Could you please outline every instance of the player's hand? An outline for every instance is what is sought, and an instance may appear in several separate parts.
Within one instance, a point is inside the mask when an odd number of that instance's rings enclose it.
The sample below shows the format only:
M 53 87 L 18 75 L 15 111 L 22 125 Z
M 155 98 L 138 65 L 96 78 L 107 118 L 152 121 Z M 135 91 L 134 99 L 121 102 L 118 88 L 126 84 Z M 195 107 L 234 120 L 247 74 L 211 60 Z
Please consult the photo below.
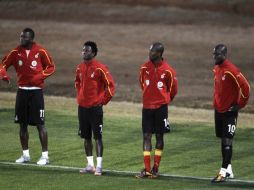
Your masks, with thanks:
M 10 85 L 10 80 L 8 76 L 5 76 L 1 79 L 4 81 L 9 83 Z
M 231 106 L 228 111 L 232 111 L 235 112 L 240 110 L 240 106 L 237 104 L 232 106 Z
M 10 79 L 5 69 L 0 69 L 0 79 L 2 79 L 4 81 L 9 83 L 10 85 Z

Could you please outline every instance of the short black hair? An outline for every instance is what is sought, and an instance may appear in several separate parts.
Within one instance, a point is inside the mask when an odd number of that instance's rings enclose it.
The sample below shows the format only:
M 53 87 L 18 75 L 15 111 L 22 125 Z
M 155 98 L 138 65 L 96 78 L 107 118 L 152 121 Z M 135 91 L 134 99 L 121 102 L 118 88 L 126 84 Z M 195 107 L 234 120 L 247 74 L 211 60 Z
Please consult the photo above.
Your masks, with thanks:
M 162 57 L 164 50 L 164 45 L 163 44 L 159 42 L 156 42 L 152 44 L 151 49 L 155 50 L 153 51 L 160 52 Z
M 96 56 L 98 51 L 98 49 L 96 43 L 92 41 L 88 41 L 84 43 L 84 46 L 90 46 L 92 49 L 93 54 L 94 52 L 94 56 Z
M 25 28 L 23 31 L 24 33 L 28 32 L 32 35 L 31 36 L 33 40 L 35 36 L 35 32 L 30 28 Z
M 224 55 L 224 57 L 227 53 L 227 49 L 226 45 L 222 44 L 219 44 L 215 46 L 214 51 L 218 52 Z

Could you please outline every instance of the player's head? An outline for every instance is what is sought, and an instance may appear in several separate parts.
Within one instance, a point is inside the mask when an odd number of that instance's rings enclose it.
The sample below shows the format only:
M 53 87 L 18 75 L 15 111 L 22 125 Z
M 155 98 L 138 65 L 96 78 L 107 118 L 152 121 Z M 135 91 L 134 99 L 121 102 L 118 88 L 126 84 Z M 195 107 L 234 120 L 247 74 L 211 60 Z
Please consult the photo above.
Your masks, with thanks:
M 213 50 L 213 57 L 215 61 L 215 64 L 218 65 L 223 63 L 226 58 L 227 52 L 227 47 L 223 44 L 218 44 L 218 46 L 217 44 Z
M 83 59 L 87 61 L 91 60 L 96 56 L 98 51 L 96 43 L 91 41 L 86 41 L 88 42 L 85 42 L 82 50 L 83 58 Z
M 154 62 L 153 63 L 161 60 L 162 59 L 163 51 L 164 53 L 164 48 L 163 44 L 159 42 L 157 42 L 153 43 L 150 47 L 149 56 L 150 61 Z
M 20 39 L 20 45 L 26 48 L 30 47 L 33 42 L 35 35 L 34 31 L 30 28 L 26 28 L 21 32 Z

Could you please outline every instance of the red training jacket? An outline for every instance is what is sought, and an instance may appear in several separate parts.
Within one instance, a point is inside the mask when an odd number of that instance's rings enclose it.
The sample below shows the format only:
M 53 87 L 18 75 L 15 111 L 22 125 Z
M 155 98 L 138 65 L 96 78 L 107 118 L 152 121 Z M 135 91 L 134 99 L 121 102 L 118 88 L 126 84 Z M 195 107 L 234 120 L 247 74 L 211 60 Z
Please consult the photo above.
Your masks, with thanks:
M 43 88 L 44 84 L 44 80 L 49 76 L 53 74 L 55 70 L 55 66 L 53 62 L 51 57 L 45 49 L 39 45 L 35 43 L 33 43 L 32 47 L 28 56 L 27 58 L 26 49 L 21 46 L 19 46 L 14 49 L 8 54 L 4 57 L 1 64 L 0 65 L 0 77 L 3 79 L 9 79 L 8 75 L 6 71 L 10 66 L 14 66 L 15 69 L 17 74 L 17 81 L 19 86 L 22 87 L 38 87 Z
M 155 66 L 151 61 L 149 61 L 143 64 L 140 69 L 140 73 L 139 80 L 140 84 L 143 94 L 143 108 L 150 109 L 154 109 L 158 108 L 162 105 L 165 104 L 169 104 L 174 98 L 177 93 L 178 87 L 178 82 L 176 77 L 176 73 L 175 71 L 166 61 L 162 60 L 159 64 Z
M 237 104 L 242 108 L 245 106 L 249 98 L 250 94 L 250 86 L 247 80 L 246 79 L 236 66 L 232 64 L 229 60 L 225 60 L 221 65 L 216 65 L 214 68 L 214 98 L 213 103 L 214 107 L 217 111 L 222 113 L 228 111 L 230 107 L 236 104 Z
M 85 107 L 87 108 L 102 104 L 102 105 L 106 105 L 111 99 L 113 96 L 115 92 L 115 84 L 113 79 L 106 66 L 94 59 L 89 63 L 80 63 L 77 67 L 76 72 L 75 87 L 77 91 L 77 102 L 79 106 Z

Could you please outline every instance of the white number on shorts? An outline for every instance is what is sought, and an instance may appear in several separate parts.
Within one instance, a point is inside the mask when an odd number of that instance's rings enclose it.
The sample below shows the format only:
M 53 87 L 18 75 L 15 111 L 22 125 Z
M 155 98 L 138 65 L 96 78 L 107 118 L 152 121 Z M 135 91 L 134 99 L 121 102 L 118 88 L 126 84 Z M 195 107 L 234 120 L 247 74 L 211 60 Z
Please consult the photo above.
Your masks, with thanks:
M 100 133 L 102 134 L 102 130 L 103 126 L 101 125 L 99 125 L 100 129 Z
M 236 126 L 234 125 L 228 124 L 228 132 L 230 133 L 234 133 L 236 128 Z
M 40 110 L 40 117 L 43 118 L 44 118 L 44 110 Z
M 166 128 L 169 124 L 168 120 L 165 118 L 164 121 L 165 126 Z

